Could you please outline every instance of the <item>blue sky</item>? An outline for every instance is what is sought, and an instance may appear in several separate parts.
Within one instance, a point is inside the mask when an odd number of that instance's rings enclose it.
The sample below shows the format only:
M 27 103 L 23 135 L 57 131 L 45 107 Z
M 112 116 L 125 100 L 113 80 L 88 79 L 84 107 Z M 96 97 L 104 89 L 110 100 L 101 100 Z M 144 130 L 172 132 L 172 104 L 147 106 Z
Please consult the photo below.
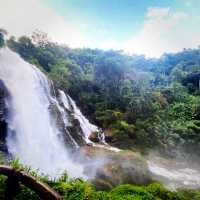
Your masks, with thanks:
M 130 37 L 134 34 L 137 33 L 142 26 L 144 20 L 145 20 L 147 9 L 156 5 L 158 7 L 167 7 L 169 6 L 174 7 L 176 1 L 170 0 L 162 0 L 164 1 L 156 0 L 139 0 L 141 1 L 133 0 L 43 0 L 54 9 L 67 20 L 73 21 L 74 23 L 78 25 L 85 34 L 92 38 L 95 35 L 99 37 L 108 37 L 113 38 L 119 41 L 123 41 Z
M 0 24 L 11 33 L 17 36 L 28 34 L 37 29 L 47 32 L 52 39 L 60 43 L 64 43 L 72 47 L 86 47 L 108 49 L 121 49 L 130 54 L 144 54 L 149 57 L 158 57 L 165 52 L 176 52 L 186 48 L 196 48 L 200 43 L 200 0 L 110 0 L 5 0 L 0 0 L 2 6 L 0 9 Z

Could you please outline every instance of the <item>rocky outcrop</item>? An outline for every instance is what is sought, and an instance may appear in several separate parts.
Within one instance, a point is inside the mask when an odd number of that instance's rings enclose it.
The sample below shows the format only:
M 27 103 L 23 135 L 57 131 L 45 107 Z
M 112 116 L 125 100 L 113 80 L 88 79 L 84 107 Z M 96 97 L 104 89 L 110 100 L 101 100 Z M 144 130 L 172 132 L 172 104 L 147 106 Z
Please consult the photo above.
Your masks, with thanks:
M 82 147 L 82 152 L 86 157 L 84 161 L 88 160 L 87 161 L 87 165 L 85 168 L 85 173 L 91 178 L 91 182 L 94 184 L 97 189 L 105 190 L 110 189 L 120 184 L 135 184 L 140 185 L 150 183 L 152 180 L 150 176 L 151 174 L 149 170 L 146 162 L 140 154 L 130 151 L 122 151 L 116 152 L 102 148 L 90 146 Z
M 59 105 L 57 105 L 54 103 L 52 103 L 50 107 L 50 110 L 54 120 L 55 120 L 57 126 L 60 132 L 60 135 L 59 136 L 61 140 L 64 140 L 64 142 L 67 146 L 69 149 L 73 149 L 75 146 L 75 145 L 71 137 L 71 133 L 69 132 L 68 128 L 65 123 L 62 115 L 62 110 L 60 110 L 64 108 L 60 108 L 59 110 Z
M 101 142 L 99 138 L 98 132 L 92 132 L 90 136 L 89 135 L 89 139 L 93 142 L 97 143 Z
M 84 116 L 73 100 L 70 96 L 65 94 L 63 91 L 59 90 L 58 89 L 58 93 L 57 98 L 59 103 L 58 108 L 59 111 L 61 115 L 61 117 L 64 122 L 65 127 L 64 138 L 67 134 L 76 142 L 77 146 L 82 146 L 88 144 L 92 144 L 94 141 L 91 140 L 90 135 L 95 132 L 97 133 L 98 140 L 99 142 L 100 138 L 98 134 L 99 130 L 96 126 L 90 123 L 88 119 Z
M 57 105 L 53 104 L 51 110 L 54 118 L 57 124 L 57 126 L 62 134 L 62 136 L 64 140 L 68 147 L 72 148 L 72 149 L 78 146 L 84 145 L 86 144 L 83 137 L 84 134 L 82 132 L 79 121 L 76 118 L 75 120 L 73 110 L 72 108 L 68 109 L 66 109 L 61 100 L 57 97 L 57 98 L 59 105 Z
M 78 120 L 74 118 L 73 108 L 70 104 L 70 102 L 68 102 L 69 104 L 69 108 L 66 108 L 60 93 L 58 89 L 54 87 L 54 86 L 53 82 L 49 81 L 50 91 L 51 94 L 53 98 L 50 98 L 51 105 L 50 105 L 49 109 L 53 117 L 60 132 L 60 137 L 64 142 L 67 145 L 68 149 L 76 149 L 78 146 L 86 144 L 84 140 L 82 131 Z M 66 100 L 68 100 L 66 95 Z M 65 95 L 63 91 L 63 95 Z

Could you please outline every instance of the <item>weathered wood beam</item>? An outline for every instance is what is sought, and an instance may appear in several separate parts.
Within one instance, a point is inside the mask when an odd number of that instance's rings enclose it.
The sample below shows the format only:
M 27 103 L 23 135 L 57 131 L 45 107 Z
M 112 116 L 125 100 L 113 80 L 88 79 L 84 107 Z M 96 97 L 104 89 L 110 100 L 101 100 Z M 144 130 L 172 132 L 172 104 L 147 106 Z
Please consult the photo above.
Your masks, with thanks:
M 27 187 L 34 191 L 38 194 L 38 196 L 45 200 L 63 200 L 63 198 L 56 192 L 47 185 L 39 181 L 35 178 L 31 176 L 26 174 L 25 172 L 21 171 L 9 166 L 4 165 L 0 165 L 0 174 L 7 176 L 8 176 L 8 178 L 13 180 L 15 182 L 17 181 L 21 183 Z

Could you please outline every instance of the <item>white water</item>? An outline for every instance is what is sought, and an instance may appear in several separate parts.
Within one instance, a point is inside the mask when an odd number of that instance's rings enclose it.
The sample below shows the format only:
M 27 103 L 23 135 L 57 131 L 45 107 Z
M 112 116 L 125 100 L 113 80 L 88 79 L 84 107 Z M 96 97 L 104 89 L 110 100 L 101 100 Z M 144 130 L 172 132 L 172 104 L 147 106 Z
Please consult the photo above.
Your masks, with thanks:
M 156 179 L 162 182 L 171 189 L 180 188 L 178 187 L 196 188 L 200 188 L 200 170 L 196 168 L 195 168 L 190 164 L 183 161 L 171 160 L 164 159 L 160 157 L 155 157 L 148 161 L 149 170 L 155 175 L 157 176 Z
M 85 117 L 77 106 L 73 99 L 68 95 L 66 95 L 63 91 L 59 90 L 60 98 L 65 108 L 66 109 L 71 112 L 73 113 L 74 118 L 78 120 L 83 133 L 83 138 L 87 144 L 90 144 L 97 147 L 103 148 L 108 150 L 117 152 L 121 151 L 120 149 L 113 147 L 107 144 L 105 140 L 105 136 L 103 132 L 99 130 L 99 128 L 93 124 L 89 122 L 89 120 Z M 92 132 L 97 132 L 99 140 L 101 144 L 98 144 L 91 141 L 89 137 L 90 137 L 91 133 L 94 133 Z
M 78 120 L 80 124 L 80 126 L 84 135 L 83 136 L 86 143 L 89 144 L 89 143 L 93 144 L 93 143 L 89 138 L 90 134 L 93 132 L 99 132 L 99 131 L 98 127 L 90 123 L 88 119 L 84 116 L 80 110 L 76 105 L 76 104 L 72 98 L 68 95 L 66 96 L 64 92 L 63 91 L 59 91 L 61 98 L 65 108 L 70 111 L 72 110 L 72 112 L 74 116 L 74 118 Z
M 57 176 L 65 170 L 67 170 L 70 176 L 74 177 L 78 177 L 82 176 L 82 169 L 79 165 L 72 162 L 64 145 L 59 139 L 58 135 L 61 135 L 58 130 L 53 119 L 51 117 L 49 107 L 52 102 L 56 102 L 56 99 L 51 96 L 48 81 L 44 74 L 35 67 L 29 64 L 19 57 L 17 54 L 6 48 L 0 51 L 0 79 L 3 80 L 11 95 L 11 101 L 8 102 L 10 114 L 9 123 L 9 131 L 7 139 L 7 144 L 9 152 L 15 157 L 19 158 L 22 163 L 32 167 L 52 176 Z
M 67 113 L 66 112 L 63 107 L 62 108 L 56 100 L 56 105 L 61 115 L 62 119 L 63 123 L 64 121 L 64 126 L 66 127 L 64 127 L 66 131 L 65 131 L 68 135 L 70 139 L 73 144 L 73 145 L 75 148 L 79 148 L 79 145 L 78 144 L 69 132 L 70 131 L 66 130 L 68 126 L 69 126 L 71 125 L 69 120 L 68 119 Z M 63 93 L 65 96 L 65 93 L 63 91 L 59 90 L 59 93 Z M 64 106 L 65 108 L 65 105 Z

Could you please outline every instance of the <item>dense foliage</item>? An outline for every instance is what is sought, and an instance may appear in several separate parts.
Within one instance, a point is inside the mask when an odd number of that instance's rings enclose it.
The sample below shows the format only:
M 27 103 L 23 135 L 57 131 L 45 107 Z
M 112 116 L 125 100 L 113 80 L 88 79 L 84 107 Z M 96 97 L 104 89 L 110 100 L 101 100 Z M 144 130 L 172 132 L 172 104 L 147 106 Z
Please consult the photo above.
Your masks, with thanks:
M 194 148 L 198 148 L 200 141 L 200 103 L 199 99 L 200 79 L 200 49 L 186 49 L 179 53 L 163 55 L 160 59 L 148 59 L 143 56 L 128 56 L 119 51 L 104 51 L 96 49 L 72 49 L 49 41 L 46 35 L 37 31 L 31 38 L 25 36 L 18 39 L 10 38 L 7 42 L 10 48 L 16 51 L 25 59 L 41 68 L 55 83 L 56 87 L 61 88 L 73 97 L 86 115 L 94 122 L 98 124 L 105 132 L 107 141 L 114 145 L 124 148 L 140 147 L 151 148 L 155 146 L 165 150 L 170 149 L 176 149 L 180 147 Z
M 144 186 L 139 186 L 124 184 L 126 185 L 121 185 L 109 191 L 97 191 L 91 184 L 80 179 L 69 179 L 66 173 L 62 175 L 59 179 L 55 180 L 50 179 L 46 176 L 40 176 L 34 171 L 27 167 L 22 166 L 17 160 L 11 161 L 11 166 L 26 173 L 47 184 L 61 195 L 64 199 L 69 200 L 198 200 L 200 197 L 200 191 L 196 190 L 181 190 L 177 192 L 170 191 L 166 189 L 158 183 L 154 183 Z M 18 200 L 25 200 L 29 199 L 34 200 L 40 200 L 39 196 L 33 191 L 21 184 L 17 195 L 15 199 Z M 6 177 L 0 174 L 0 200 L 5 198 L 4 194 L 6 189 Z

